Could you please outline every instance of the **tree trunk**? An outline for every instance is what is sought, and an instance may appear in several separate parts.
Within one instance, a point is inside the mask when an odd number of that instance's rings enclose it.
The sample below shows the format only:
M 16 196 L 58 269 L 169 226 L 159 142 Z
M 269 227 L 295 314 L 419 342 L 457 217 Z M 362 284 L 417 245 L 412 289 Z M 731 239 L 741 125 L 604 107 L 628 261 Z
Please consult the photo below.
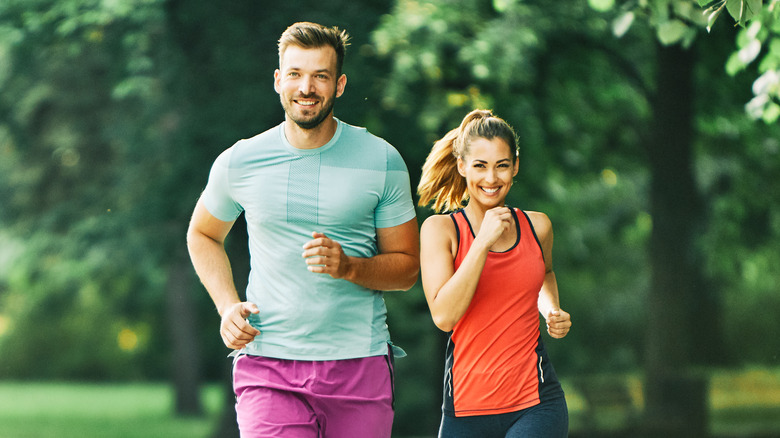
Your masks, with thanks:
M 231 380 L 229 368 L 223 385 L 224 403 L 223 409 L 215 429 L 212 434 L 212 438 L 240 438 L 240 433 L 237 422 L 235 406 L 236 400 Z
M 171 345 L 171 375 L 175 396 L 175 411 L 177 415 L 199 415 L 203 414 L 200 393 L 201 357 L 197 339 L 196 310 L 192 295 L 194 293 L 192 267 L 183 249 L 170 268 L 166 290 L 170 339 Z
M 648 308 L 646 358 L 646 407 L 643 427 L 646 436 L 685 437 L 705 437 L 707 428 L 705 382 L 691 374 L 694 322 L 702 275 L 696 260 L 695 236 L 702 216 L 702 207 L 696 187 L 692 166 L 693 146 L 693 68 L 695 64 L 693 53 L 678 46 L 664 47 L 659 45 L 657 51 L 657 90 L 652 104 L 654 117 L 649 142 L 646 146 L 652 172 L 651 195 L 651 209 L 653 224 L 650 246 L 650 258 L 652 276 Z

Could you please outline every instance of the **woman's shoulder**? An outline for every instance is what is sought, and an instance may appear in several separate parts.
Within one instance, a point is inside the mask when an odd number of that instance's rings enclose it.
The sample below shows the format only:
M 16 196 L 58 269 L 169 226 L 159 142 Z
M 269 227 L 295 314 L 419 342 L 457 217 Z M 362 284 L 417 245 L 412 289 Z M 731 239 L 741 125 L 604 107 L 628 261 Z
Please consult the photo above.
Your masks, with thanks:
M 447 236 L 456 237 L 456 229 L 452 214 L 434 214 L 425 219 L 421 227 L 421 238 L 424 234 L 444 237 Z
M 546 222 L 550 222 L 549 218 L 545 213 L 537 211 L 522 210 L 529 218 L 530 220 L 535 221 Z
M 420 235 L 421 247 L 424 252 L 433 250 L 438 251 L 445 251 L 454 255 L 457 251 L 458 234 L 451 214 L 437 214 L 427 217 L 421 226 Z
M 436 229 L 440 229 L 443 227 L 453 227 L 452 214 L 434 214 L 425 219 L 422 225 L 424 227 Z
M 524 211 L 531 223 L 535 232 L 540 239 L 542 239 L 546 236 L 552 233 L 552 224 L 550 219 L 545 213 L 536 211 Z

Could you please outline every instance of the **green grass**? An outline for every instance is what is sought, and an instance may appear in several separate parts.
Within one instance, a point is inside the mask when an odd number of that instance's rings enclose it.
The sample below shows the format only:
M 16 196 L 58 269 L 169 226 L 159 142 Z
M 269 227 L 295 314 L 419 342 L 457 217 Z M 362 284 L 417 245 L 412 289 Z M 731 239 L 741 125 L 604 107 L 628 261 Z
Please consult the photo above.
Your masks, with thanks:
M 780 436 L 780 368 L 771 369 L 761 368 L 749 368 L 744 370 L 734 371 L 716 371 L 711 374 L 710 383 L 710 394 L 711 430 L 715 436 L 732 436 L 739 437 L 762 436 Z
M 221 388 L 215 385 L 209 385 L 202 390 L 205 416 L 197 418 L 179 418 L 173 414 L 173 393 L 168 384 L 109 384 L 30 382 L 0 382 L 0 438 L 42 438 L 46 437 L 73 438 L 99 437 L 104 438 L 153 438 L 158 437 L 175 438 L 180 437 L 196 438 L 209 436 L 224 400 Z
M 180 418 L 173 414 L 173 392 L 167 383 L 102 384 L 41 382 L 0 382 L 0 438 L 142 438 L 206 438 L 211 435 L 224 402 L 223 388 L 219 385 L 208 385 L 203 390 L 204 417 Z M 710 372 L 709 397 L 710 429 L 714 437 L 780 436 L 780 368 L 749 368 L 741 370 L 714 370 Z M 633 403 L 628 406 L 612 408 L 597 423 L 605 429 L 619 429 L 629 413 L 627 409 L 641 410 L 643 394 L 640 378 L 635 375 L 622 375 Z M 572 433 L 581 428 L 588 413 L 586 401 L 568 381 L 564 380 L 570 412 Z M 431 407 L 430 412 L 437 413 L 438 407 Z
M 780 436 L 780 368 L 747 368 L 735 370 L 709 370 L 708 405 L 710 434 L 714 437 L 731 437 Z M 595 424 L 606 430 L 621 430 L 631 418 L 638 418 L 643 408 L 643 390 L 640 376 L 636 374 L 616 376 L 595 376 L 596 379 L 607 377 L 613 381 L 616 377 L 623 380 L 633 402 L 615 405 L 597 412 L 590 412 L 586 401 L 573 381 L 578 378 L 564 379 L 562 383 L 566 392 L 570 415 L 570 426 L 573 431 L 585 428 L 587 424 Z

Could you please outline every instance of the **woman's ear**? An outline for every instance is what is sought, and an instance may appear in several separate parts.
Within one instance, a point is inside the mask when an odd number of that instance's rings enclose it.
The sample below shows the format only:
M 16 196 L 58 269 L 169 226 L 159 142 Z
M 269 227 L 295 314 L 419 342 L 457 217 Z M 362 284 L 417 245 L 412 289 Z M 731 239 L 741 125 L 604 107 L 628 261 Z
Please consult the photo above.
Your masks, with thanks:
M 458 172 L 461 176 L 465 178 L 465 164 L 460 156 L 457 159 L 457 168 Z
M 514 160 L 514 164 L 513 177 L 517 175 L 519 171 L 519 158 L 517 158 Z

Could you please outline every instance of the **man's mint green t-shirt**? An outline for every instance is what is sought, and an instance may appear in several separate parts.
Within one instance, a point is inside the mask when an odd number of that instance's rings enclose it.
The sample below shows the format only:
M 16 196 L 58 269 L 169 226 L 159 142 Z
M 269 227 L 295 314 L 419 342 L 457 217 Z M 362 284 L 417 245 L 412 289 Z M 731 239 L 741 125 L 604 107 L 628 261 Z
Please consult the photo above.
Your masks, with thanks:
M 389 143 L 361 128 L 338 121 L 336 133 L 325 146 L 309 150 L 295 148 L 286 140 L 282 124 L 252 138 L 240 141 L 222 153 L 214 163 L 202 199 L 207 210 L 219 220 L 232 221 L 244 211 L 248 229 L 251 270 L 247 290 L 247 300 L 256 304 L 261 313 L 250 316 L 249 322 L 262 332 L 243 352 L 248 354 L 285 359 L 310 360 L 335 360 L 387 354 L 390 338 L 386 322 L 386 309 L 382 293 L 322 274 L 310 273 L 302 256 L 304 243 L 310 240 L 312 231 L 322 232 L 339 243 L 348 256 L 369 257 L 377 254 L 376 229 L 398 226 L 415 217 L 407 168 L 400 155 Z

